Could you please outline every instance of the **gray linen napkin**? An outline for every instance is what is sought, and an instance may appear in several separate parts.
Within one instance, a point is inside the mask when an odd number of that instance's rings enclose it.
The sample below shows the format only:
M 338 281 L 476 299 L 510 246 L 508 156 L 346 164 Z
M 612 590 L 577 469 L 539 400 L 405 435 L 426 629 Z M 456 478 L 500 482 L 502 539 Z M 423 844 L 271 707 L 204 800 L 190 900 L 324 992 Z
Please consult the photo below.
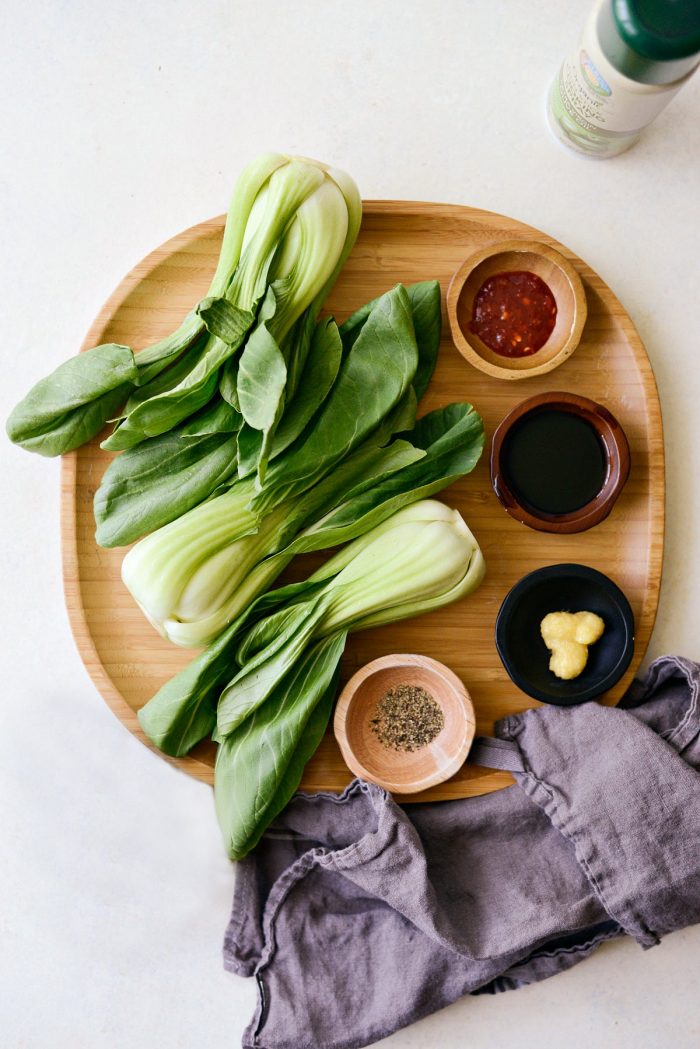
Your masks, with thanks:
M 512 768 L 517 785 L 483 797 L 400 808 L 383 789 L 357 780 L 342 794 L 297 794 L 251 855 L 239 864 L 233 910 L 224 945 L 225 968 L 257 979 L 260 1002 L 242 1041 L 245 1049 L 352 1049 L 369 1044 L 467 994 L 509 990 L 544 978 L 577 964 L 605 940 L 626 933 L 647 949 L 664 934 L 700 920 L 700 666 L 682 658 L 666 657 L 654 662 L 644 682 L 636 682 L 617 709 L 591 703 L 571 709 L 542 707 L 497 723 L 497 740 L 477 741 L 471 757 L 493 767 Z

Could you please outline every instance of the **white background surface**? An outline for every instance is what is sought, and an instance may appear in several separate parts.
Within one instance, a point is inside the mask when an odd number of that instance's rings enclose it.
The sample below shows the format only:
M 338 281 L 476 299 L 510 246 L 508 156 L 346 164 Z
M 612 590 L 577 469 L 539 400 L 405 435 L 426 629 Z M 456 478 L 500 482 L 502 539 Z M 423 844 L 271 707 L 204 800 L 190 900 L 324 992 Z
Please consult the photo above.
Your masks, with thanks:
M 365 197 L 417 198 L 471 204 L 516 216 L 566 242 L 608 281 L 635 320 L 652 359 L 663 402 L 668 454 L 668 529 L 663 593 L 650 658 L 670 650 L 698 659 L 700 464 L 700 302 L 697 259 L 700 77 L 685 89 L 632 153 L 598 163 L 569 154 L 550 138 L 542 117 L 546 85 L 581 27 L 586 5 L 570 1 L 295 0 L 168 2 L 2 0 L 2 20 L 2 316 L 0 412 L 3 418 L 32 382 L 75 351 L 95 313 L 119 280 L 144 254 L 183 228 L 225 210 L 234 178 L 244 163 L 263 148 L 318 156 L 352 172 Z M 178 774 L 130 737 L 99 698 L 74 649 L 62 600 L 59 549 L 58 463 L 23 453 L 2 439 L 0 793 L 0 1043 L 4 1049 L 145 1049 L 236 1046 L 254 1007 L 254 984 L 223 972 L 219 954 L 235 876 L 221 849 L 209 788 Z M 647 954 L 628 941 L 608 945 L 584 964 L 543 984 L 495 998 L 467 999 L 384 1042 L 393 1049 L 581 1048 L 694 1049 L 700 1044 L 700 927 L 676 934 Z

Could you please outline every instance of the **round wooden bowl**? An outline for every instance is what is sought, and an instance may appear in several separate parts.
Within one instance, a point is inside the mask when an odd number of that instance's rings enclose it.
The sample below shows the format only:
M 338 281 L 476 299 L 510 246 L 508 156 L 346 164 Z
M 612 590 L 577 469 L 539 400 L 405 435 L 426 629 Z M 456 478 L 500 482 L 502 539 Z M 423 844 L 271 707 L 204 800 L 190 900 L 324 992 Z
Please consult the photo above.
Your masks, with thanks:
M 412 794 L 442 782 L 457 772 L 465 761 L 475 733 L 475 716 L 470 696 L 460 679 L 447 666 L 428 657 L 412 654 L 394 654 L 381 657 L 365 665 L 348 681 L 337 702 L 334 720 L 334 732 L 345 762 L 355 775 L 379 785 L 393 793 Z M 404 684 L 422 687 L 440 704 L 444 717 L 444 726 L 432 742 L 412 752 L 396 750 L 381 743 L 371 727 L 377 704 L 384 694 L 392 688 Z
M 566 392 L 549 392 L 531 397 L 518 404 L 500 423 L 493 435 L 491 446 L 490 465 L 491 482 L 496 495 L 509 515 L 529 527 L 544 532 L 567 534 L 584 531 L 600 523 L 609 515 L 629 476 L 631 463 L 630 449 L 623 427 L 607 408 L 588 398 Z M 502 462 L 502 452 L 510 430 L 527 415 L 543 409 L 553 409 L 574 414 L 588 423 L 593 429 L 602 445 L 607 465 L 606 476 L 602 487 L 595 498 L 576 510 L 565 514 L 549 514 L 521 502 L 507 481 Z
M 469 257 L 454 274 L 448 289 L 446 303 L 453 341 L 468 362 L 488 375 L 505 380 L 521 380 L 549 372 L 569 358 L 578 345 L 587 316 L 587 301 L 582 281 L 573 265 L 558 251 L 545 243 L 523 240 L 506 240 L 487 246 Z M 555 327 L 545 344 L 533 354 L 518 358 L 505 357 L 494 352 L 470 329 L 475 297 L 485 280 L 496 274 L 514 270 L 533 272 L 548 285 L 556 301 L 557 311 Z

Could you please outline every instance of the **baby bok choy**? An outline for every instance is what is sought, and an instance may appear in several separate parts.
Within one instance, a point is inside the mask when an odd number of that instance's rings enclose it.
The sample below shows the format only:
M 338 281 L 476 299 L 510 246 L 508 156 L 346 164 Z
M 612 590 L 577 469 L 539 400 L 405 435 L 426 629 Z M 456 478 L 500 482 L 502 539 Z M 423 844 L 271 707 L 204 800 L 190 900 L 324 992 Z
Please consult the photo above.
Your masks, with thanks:
M 261 599 L 272 609 L 235 639 L 235 660 L 240 668 L 222 692 L 218 705 L 216 738 L 220 741 L 215 768 L 215 799 L 217 815 L 230 857 L 241 858 L 255 845 L 271 820 L 280 812 L 298 786 L 305 763 L 319 744 L 328 722 L 337 681 L 336 676 L 347 633 L 418 615 L 473 593 L 484 577 L 485 565 L 478 544 L 458 512 L 434 500 L 424 500 L 403 509 L 364 536 L 346 546 L 305 582 L 286 587 Z
M 424 499 L 404 507 L 343 548 L 307 580 L 261 595 L 202 653 L 169 682 L 138 712 L 141 725 L 148 738 L 167 754 L 182 755 L 209 733 L 219 742 L 215 776 L 216 809 L 230 856 L 237 859 L 249 851 L 298 787 L 304 766 L 319 744 L 327 725 L 335 694 L 339 663 L 348 633 L 424 613 L 474 592 L 484 577 L 485 565 L 479 546 L 458 512 L 437 501 Z
M 165 433 L 219 396 L 243 416 L 237 443 L 246 450 L 247 473 L 257 470 L 262 479 L 275 433 L 288 404 L 292 402 L 311 344 L 317 313 L 356 239 L 361 217 L 361 201 L 353 181 L 343 173 L 303 158 L 283 157 L 263 184 L 258 178 L 234 193 L 230 225 L 223 240 L 228 252 L 239 260 L 224 294 L 205 298 L 196 309 L 209 334 L 186 357 L 133 393 L 113 434 L 103 444 L 108 450 L 130 449 L 145 439 Z
M 431 430 L 426 448 L 410 440 L 391 440 L 394 432 L 411 426 L 415 417 L 416 381 L 423 390 L 418 368 L 432 370 L 439 336 L 439 292 L 435 284 L 404 289 L 400 284 L 373 302 L 348 329 L 342 363 L 339 355 L 332 386 L 299 437 L 272 463 L 267 482 L 260 488 L 251 476 L 222 484 L 226 490 L 144 538 L 125 556 L 122 578 L 149 619 L 163 635 L 184 646 L 204 645 L 218 635 L 270 578 L 268 568 L 248 579 L 248 573 L 265 557 L 279 551 L 305 526 L 363 488 L 373 488 L 388 475 L 425 458 L 433 492 L 444 486 L 444 455 L 435 466 L 428 455 L 428 446 L 445 437 L 439 425 Z M 94 499 L 99 539 L 126 533 L 154 518 L 150 501 L 144 501 L 139 470 L 134 477 L 137 497 L 130 499 L 129 477 L 124 478 L 118 456 Z M 481 423 L 472 411 L 469 430 L 473 439 L 462 433 L 469 453 L 460 472 L 471 469 L 480 451 Z M 189 496 L 188 461 L 173 476 Z M 402 475 L 403 490 L 416 500 L 425 492 L 410 493 L 410 488 L 420 488 L 413 476 Z M 117 483 L 122 491 L 109 514 L 102 513 Z M 144 450 L 144 469 L 148 478 L 152 465 L 146 453 L 148 442 L 129 454 Z M 334 330 L 341 346 L 341 334 L 330 319 L 323 326 Z M 179 503 L 178 491 L 167 484 L 172 502 Z M 455 419 L 448 419 L 447 428 L 455 430 Z M 398 508 L 390 504 L 382 517 Z
M 249 164 L 237 181 L 226 222 L 219 261 L 206 298 L 193 307 L 173 334 L 135 355 L 129 346 L 107 343 L 72 358 L 34 386 L 9 416 L 6 429 L 13 442 L 47 456 L 60 455 L 92 439 L 109 420 L 118 416 L 116 429 L 103 445 L 111 450 L 132 449 L 143 441 L 169 433 L 203 409 L 215 410 L 222 399 L 234 410 L 240 422 L 225 431 L 212 476 L 223 475 L 222 455 L 237 456 L 238 443 L 246 449 L 246 472 L 259 471 L 262 477 L 276 429 L 293 398 L 311 345 L 316 315 L 356 239 L 361 217 L 361 202 L 356 186 L 348 175 L 312 160 L 268 152 Z M 176 452 L 171 442 L 162 442 L 149 453 L 148 470 L 159 457 L 167 464 Z M 188 472 L 193 497 L 205 498 L 211 490 L 200 478 L 196 484 Z M 206 453 L 215 452 L 215 430 L 209 430 Z M 122 486 L 129 469 L 124 465 L 119 479 Z M 239 440 L 231 442 L 230 433 L 239 430 Z M 135 466 L 144 473 L 143 455 Z
M 169 433 L 147 440 L 117 456 L 106 470 L 94 499 L 97 543 L 108 547 L 125 545 L 181 516 L 238 475 L 250 473 L 241 430 L 244 418 L 231 406 L 220 398 Z M 416 401 L 424 394 L 435 366 L 441 331 L 440 286 L 435 280 L 406 286 L 410 316 L 395 309 L 402 294 L 396 290 L 365 305 L 339 327 L 329 317 L 317 323 L 297 393 L 279 425 L 270 450 L 271 461 L 284 454 L 305 433 L 309 433 L 320 418 L 327 399 L 338 383 L 333 402 L 347 413 L 350 390 L 343 358 L 352 358 L 354 383 L 360 391 L 363 377 L 357 366 L 383 368 L 389 363 L 413 370 L 412 353 L 393 353 L 393 342 L 386 340 L 382 331 L 391 325 L 409 345 L 415 340 L 419 358 L 397 427 L 408 428 L 414 421 Z M 371 417 L 374 421 L 386 400 L 383 390 Z
M 245 611 L 251 600 L 268 587 L 295 554 L 335 546 L 363 534 L 402 507 L 433 494 L 470 471 L 479 459 L 484 442 L 483 425 L 479 414 L 468 404 L 454 404 L 427 414 L 411 428 L 381 447 L 372 436 L 317 482 L 268 509 L 256 510 L 250 499 L 255 489 L 251 478 L 243 480 L 138 542 L 127 554 L 122 565 L 122 579 L 148 619 L 164 637 L 187 648 L 209 643 Z

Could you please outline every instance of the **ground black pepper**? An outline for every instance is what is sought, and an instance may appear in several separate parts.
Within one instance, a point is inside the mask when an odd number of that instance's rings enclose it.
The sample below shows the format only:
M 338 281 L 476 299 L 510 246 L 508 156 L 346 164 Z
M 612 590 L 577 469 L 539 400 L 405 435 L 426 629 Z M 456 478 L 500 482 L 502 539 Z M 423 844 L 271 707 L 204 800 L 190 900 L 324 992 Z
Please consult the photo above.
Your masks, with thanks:
M 378 702 L 370 726 L 382 744 L 397 750 L 412 752 L 432 742 L 444 726 L 444 717 L 442 709 L 435 699 L 421 687 L 407 684 L 400 684 L 389 690 Z

